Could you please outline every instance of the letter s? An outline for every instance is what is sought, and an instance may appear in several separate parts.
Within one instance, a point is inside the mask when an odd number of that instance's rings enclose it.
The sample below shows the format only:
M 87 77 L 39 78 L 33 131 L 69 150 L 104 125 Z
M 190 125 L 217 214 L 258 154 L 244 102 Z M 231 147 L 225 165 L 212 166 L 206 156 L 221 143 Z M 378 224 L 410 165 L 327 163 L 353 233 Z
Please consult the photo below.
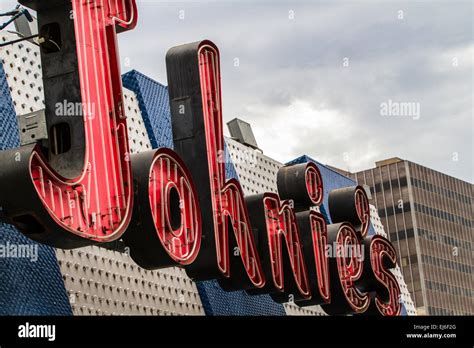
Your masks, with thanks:
M 401 292 L 397 280 L 390 270 L 396 267 L 397 261 L 396 252 L 389 240 L 379 235 L 375 235 L 364 238 L 364 243 L 365 249 L 369 251 L 370 257 L 364 260 L 364 286 L 368 291 L 375 292 L 375 295 L 371 297 L 371 302 L 366 314 L 371 315 L 398 316 L 401 312 L 401 304 L 399 299 Z

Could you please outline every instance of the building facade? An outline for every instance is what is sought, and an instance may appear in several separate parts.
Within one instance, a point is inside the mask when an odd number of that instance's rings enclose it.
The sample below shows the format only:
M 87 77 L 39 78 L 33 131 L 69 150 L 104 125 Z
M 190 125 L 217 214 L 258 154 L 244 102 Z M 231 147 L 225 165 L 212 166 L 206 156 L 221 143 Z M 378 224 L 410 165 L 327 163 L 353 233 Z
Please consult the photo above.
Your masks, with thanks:
M 469 183 L 415 163 L 397 158 L 376 162 L 376 167 L 349 175 L 360 184 L 369 185 L 371 192 L 371 203 L 376 207 L 388 237 L 397 250 L 403 275 L 419 315 L 470 315 L 474 314 L 473 253 L 473 185 Z

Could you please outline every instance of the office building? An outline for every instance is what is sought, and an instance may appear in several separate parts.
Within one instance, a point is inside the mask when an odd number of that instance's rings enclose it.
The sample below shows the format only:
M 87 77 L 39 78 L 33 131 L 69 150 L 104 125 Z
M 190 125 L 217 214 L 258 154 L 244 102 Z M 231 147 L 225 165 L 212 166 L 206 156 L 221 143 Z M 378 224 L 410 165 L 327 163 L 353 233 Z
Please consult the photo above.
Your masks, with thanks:
M 345 173 L 361 184 L 369 185 L 371 192 L 371 202 L 377 209 L 388 237 L 397 250 L 403 275 L 419 315 L 470 315 L 474 314 L 473 253 L 474 234 L 473 229 L 473 185 L 437 171 L 409 161 L 398 158 L 392 158 L 376 162 L 376 167 L 353 174 Z

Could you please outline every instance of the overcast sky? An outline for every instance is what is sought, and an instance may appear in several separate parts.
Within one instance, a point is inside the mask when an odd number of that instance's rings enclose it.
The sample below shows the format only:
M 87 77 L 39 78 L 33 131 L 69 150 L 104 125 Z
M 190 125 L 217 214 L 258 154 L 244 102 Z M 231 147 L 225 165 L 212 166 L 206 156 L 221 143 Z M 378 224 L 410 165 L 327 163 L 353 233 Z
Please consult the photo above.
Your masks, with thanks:
M 169 47 L 207 38 L 215 42 L 220 49 L 225 122 L 237 116 L 251 123 L 259 146 L 267 154 L 283 163 L 305 153 L 323 163 L 354 171 L 373 167 L 375 161 L 395 156 L 410 160 L 473 183 L 473 87 L 474 67 L 473 18 L 473 1 L 414 2 L 362 1 L 265 1 L 261 0 L 233 1 L 175 1 L 137 0 L 139 11 L 139 24 L 135 30 L 120 35 L 120 52 L 123 71 L 135 69 L 167 85 L 164 55 Z M 401 106 L 413 107 L 397 113 L 397 108 Z M 14 1 L 0 0 L 4 6 Z

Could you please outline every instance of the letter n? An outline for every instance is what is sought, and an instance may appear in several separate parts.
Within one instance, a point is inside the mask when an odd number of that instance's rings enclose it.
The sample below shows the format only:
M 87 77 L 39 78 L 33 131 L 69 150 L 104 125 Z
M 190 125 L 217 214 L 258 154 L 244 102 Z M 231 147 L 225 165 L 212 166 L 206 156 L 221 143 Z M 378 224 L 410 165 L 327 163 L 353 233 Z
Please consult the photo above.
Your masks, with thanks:
M 311 299 L 311 293 L 298 225 L 295 213 L 288 200 L 280 201 L 279 195 L 272 193 L 266 193 L 246 198 L 252 223 L 255 228 L 254 233 L 257 237 L 257 241 L 267 282 L 266 287 L 261 290 L 249 291 L 249 293 L 269 293 L 276 302 L 284 303 L 290 300 L 298 301 Z

